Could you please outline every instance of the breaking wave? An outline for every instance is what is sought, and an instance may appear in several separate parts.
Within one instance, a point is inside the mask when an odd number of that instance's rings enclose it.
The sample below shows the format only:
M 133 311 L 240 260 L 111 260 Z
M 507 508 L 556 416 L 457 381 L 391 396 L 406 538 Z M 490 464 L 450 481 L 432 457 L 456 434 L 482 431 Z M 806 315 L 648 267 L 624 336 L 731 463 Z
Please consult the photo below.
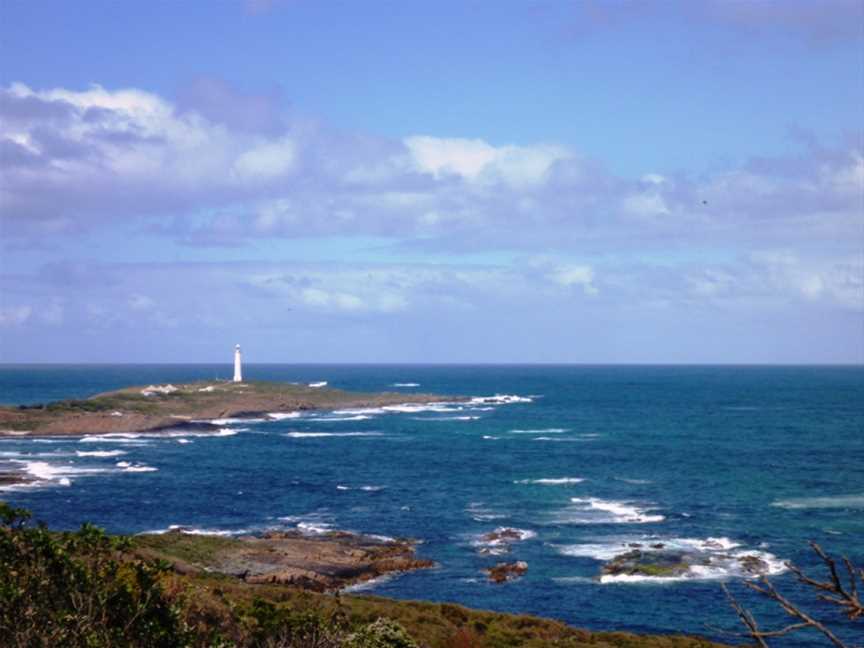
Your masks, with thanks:
M 794 498 L 774 501 L 771 506 L 788 509 L 818 509 L 847 508 L 864 509 L 864 494 L 854 494 L 852 495 Z
M 566 477 L 564 478 L 551 478 L 529 479 L 515 480 L 514 484 L 529 484 L 552 485 L 559 485 L 574 484 L 584 482 L 585 478 Z
M 661 522 L 666 518 L 662 515 L 648 513 L 653 508 L 640 506 L 629 502 L 602 499 L 593 497 L 582 498 L 576 497 L 571 498 L 572 506 L 568 507 L 559 513 L 556 519 L 559 523 L 568 524 L 640 524 Z
M 753 578 L 763 574 L 771 576 L 788 571 L 785 563 L 767 551 L 743 548 L 741 544 L 726 537 L 690 538 L 663 538 L 656 536 L 644 536 L 633 538 L 615 538 L 607 542 L 575 544 L 555 547 L 564 556 L 591 558 L 598 561 L 611 561 L 636 551 L 650 557 L 668 555 L 685 565 L 683 573 L 672 573 L 668 575 L 630 574 L 602 574 L 595 581 L 603 584 L 622 583 L 665 583 L 695 580 L 723 580 L 731 578 Z
M 282 435 L 291 438 L 312 438 L 335 437 L 364 437 L 383 436 L 383 433 L 379 432 L 289 432 Z

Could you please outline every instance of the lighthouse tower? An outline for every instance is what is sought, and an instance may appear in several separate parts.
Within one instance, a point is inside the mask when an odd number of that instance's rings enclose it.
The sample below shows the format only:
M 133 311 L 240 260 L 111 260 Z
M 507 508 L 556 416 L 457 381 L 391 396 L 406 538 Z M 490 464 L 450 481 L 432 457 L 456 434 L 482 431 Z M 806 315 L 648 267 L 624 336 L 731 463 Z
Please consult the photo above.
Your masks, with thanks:
M 235 346 L 234 359 L 234 373 L 233 382 L 237 383 L 242 382 L 241 354 L 240 345 L 239 344 Z

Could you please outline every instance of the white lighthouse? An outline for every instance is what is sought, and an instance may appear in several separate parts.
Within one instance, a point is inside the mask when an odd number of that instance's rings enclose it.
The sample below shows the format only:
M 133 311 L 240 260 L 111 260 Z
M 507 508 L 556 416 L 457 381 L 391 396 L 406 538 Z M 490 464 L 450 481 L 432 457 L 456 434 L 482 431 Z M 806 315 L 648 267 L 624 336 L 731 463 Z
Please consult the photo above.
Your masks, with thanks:
M 234 358 L 234 374 L 233 381 L 237 383 L 242 382 L 241 352 L 240 346 L 238 343 L 235 347 Z

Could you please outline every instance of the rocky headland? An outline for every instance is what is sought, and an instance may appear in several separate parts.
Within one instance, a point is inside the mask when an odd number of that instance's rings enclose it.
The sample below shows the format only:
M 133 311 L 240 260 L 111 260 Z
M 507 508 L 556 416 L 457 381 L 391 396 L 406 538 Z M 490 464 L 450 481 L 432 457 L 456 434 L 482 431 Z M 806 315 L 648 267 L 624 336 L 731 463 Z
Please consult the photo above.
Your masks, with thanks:
M 267 417 L 270 413 L 286 413 L 344 408 L 360 408 L 412 403 L 426 403 L 461 400 L 457 398 L 431 394 L 377 393 L 360 393 L 293 383 L 203 381 L 194 383 L 130 387 L 77 400 L 65 400 L 36 405 L 0 406 L 0 435 L 15 436 L 41 436 L 155 432 L 171 429 L 218 429 L 218 419 Z

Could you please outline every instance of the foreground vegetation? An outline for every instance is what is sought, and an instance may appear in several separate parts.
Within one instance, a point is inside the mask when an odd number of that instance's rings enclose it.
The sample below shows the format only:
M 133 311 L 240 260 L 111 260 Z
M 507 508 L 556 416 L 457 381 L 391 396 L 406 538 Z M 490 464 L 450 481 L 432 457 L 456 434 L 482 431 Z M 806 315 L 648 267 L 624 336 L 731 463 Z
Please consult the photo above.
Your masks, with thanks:
M 705 640 L 680 636 L 642 636 L 615 632 L 591 633 L 554 620 L 473 610 L 456 605 L 392 600 L 371 596 L 324 595 L 283 586 L 251 584 L 223 574 L 180 574 L 166 560 L 152 559 L 152 546 L 145 547 L 132 538 L 109 537 L 98 528 L 85 524 L 79 531 L 58 533 L 30 522 L 29 512 L 0 503 L 0 645 L 12 647 L 145 647 L 162 648 L 211 646 L 245 648 L 503 648 L 507 647 L 614 648 L 711 648 L 718 645 Z

